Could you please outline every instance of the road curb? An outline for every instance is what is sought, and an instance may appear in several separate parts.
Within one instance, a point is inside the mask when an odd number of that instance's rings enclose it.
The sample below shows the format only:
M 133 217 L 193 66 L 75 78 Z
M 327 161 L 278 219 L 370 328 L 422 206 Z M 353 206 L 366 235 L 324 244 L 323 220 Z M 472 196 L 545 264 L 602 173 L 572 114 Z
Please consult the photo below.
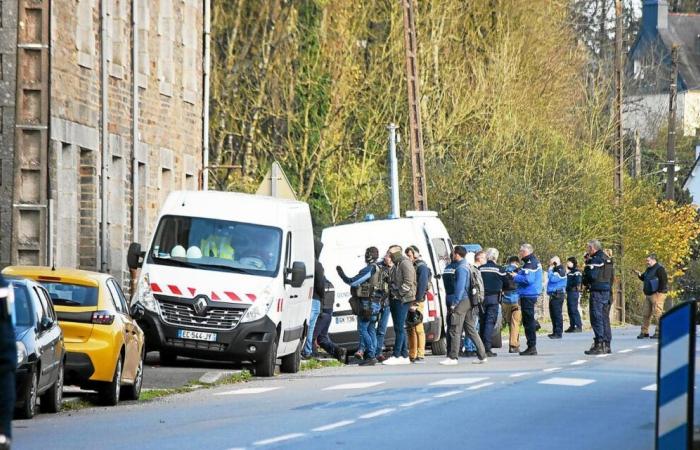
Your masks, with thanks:
M 207 372 L 198 379 L 199 383 L 206 384 L 213 384 L 217 383 L 223 379 L 223 378 L 235 375 L 242 373 L 241 369 L 234 371 L 211 371 Z

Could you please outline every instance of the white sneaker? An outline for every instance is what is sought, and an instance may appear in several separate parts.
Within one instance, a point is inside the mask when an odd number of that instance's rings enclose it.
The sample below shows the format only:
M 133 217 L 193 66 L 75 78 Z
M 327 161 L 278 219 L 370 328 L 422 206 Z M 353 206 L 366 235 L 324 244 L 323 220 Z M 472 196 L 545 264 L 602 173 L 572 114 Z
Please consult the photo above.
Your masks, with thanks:
M 472 364 L 483 364 L 487 362 L 487 358 L 481 359 L 479 359 L 478 357 L 472 361 Z
M 400 356 L 398 365 L 410 365 L 411 363 L 410 358 L 408 357 L 401 357 Z
M 390 366 L 402 364 L 400 361 L 400 358 L 397 358 L 392 356 L 381 363 L 384 365 L 390 365 Z
M 458 365 L 458 359 L 455 359 L 447 358 L 440 362 L 441 365 L 447 366 L 451 366 Z

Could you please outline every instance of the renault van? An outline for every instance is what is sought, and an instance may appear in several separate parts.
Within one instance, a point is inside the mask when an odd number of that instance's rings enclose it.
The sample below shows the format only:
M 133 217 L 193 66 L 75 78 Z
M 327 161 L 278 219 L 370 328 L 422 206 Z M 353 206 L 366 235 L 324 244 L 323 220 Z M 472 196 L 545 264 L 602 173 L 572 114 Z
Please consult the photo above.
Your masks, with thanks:
M 147 350 L 159 350 L 162 363 L 171 363 L 179 356 L 253 363 L 257 376 L 274 376 L 277 358 L 281 358 L 281 371 L 294 373 L 299 370 L 301 349 L 308 330 L 313 285 L 314 251 L 310 211 L 306 203 L 261 196 L 214 191 L 192 192 L 172 192 L 162 207 L 155 232 L 147 249 L 143 251 L 138 243 L 131 244 L 127 261 L 131 268 L 141 268 L 132 302 L 141 304 L 146 312 L 139 323 L 145 334 Z

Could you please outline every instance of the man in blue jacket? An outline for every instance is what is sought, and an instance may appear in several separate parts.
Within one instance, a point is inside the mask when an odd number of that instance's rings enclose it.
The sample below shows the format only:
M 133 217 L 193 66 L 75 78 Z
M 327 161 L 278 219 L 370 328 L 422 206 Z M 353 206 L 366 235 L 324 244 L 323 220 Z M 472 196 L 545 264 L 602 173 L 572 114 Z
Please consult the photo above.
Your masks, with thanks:
M 445 269 L 443 273 L 443 279 L 447 295 L 446 300 L 448 311 L 448 334 L 447 338 L 448 348 L 448 357 L 439 364 L 444 365 L 457 365 L 461 340 L 462 331 L 464 327 L 467 333 L 476 346 L 478 359 L 472 362 L 478 365 L 487 361 L 483 343 L 480 338 L 476 328 L 472 305 L 468 294 L 470 287 L 470 270 L 465 259 L 467 251 L 462 245 L 454 248 L 452 256 L 453 260 Z
M 587 243 L 587 259 L 583 276 L 583 281 L 590 293 L 589 303 L 591 323 L 594 333 L 594 342 L 592 347 L 583 353 L 590 355 L 597 355 L 607 353 L 610 349 L 610 337 L 607 329 L 609 322 L 609 315 L 605 312 L 611 300 L 611 292 L 613 277 L 613 267 L 612 260 L 605 253 L 600 242 L 595 239 Z
M 536 342 L 536 332 L 537 322 L 535 318 L 535 307 L 539 297 L 542 292 L 542 277 L 543 273 L 541 264 L 535 255 L 532 245 L 526 243 L 520 246 L 519 255 L 523 265 L 514 277 L 520 299 L 527 344 L 527 349 L 519 353 L 522 356 L 532 356 L 537 355 Z
M 550 265 L 548 271 L 547 294 L 549 297 L 549 306 L 550 316 L 553 327 L 553 332 L 547 336 L 551 339 L 561 339 L 563 335 L 563 306 L 565 298 L 567 279 L 564 267 L 561 263 L 559 256 L 553 256 L 550 261 Z

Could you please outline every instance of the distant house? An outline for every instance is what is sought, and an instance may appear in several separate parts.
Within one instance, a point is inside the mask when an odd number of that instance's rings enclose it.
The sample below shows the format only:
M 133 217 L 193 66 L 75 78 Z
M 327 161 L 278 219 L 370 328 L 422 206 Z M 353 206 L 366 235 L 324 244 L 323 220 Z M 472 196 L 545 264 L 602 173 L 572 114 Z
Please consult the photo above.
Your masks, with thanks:
M 626 67 L 626 80 L 624 88 L 623 126 L 626 131 L 638 131 L 643 138 L 654 138 L 659 129 L 664 126 L 668 116 L 670 75 L 671 71 L 671 48 L 678 45 L 679 62 L 678 69 L 677 123 L 684 135 L 694 135 L 696 127 L 700 127 L 700 14 L 669 13 L 667 0 L 644 0 L 642 22 L 639 33 L 629 52 Z
M 695 152 L 695 161 L 683 184 L 683 189 L 688 190 L 694 205 L 700 206 L 700 145 L 696 145 Z

